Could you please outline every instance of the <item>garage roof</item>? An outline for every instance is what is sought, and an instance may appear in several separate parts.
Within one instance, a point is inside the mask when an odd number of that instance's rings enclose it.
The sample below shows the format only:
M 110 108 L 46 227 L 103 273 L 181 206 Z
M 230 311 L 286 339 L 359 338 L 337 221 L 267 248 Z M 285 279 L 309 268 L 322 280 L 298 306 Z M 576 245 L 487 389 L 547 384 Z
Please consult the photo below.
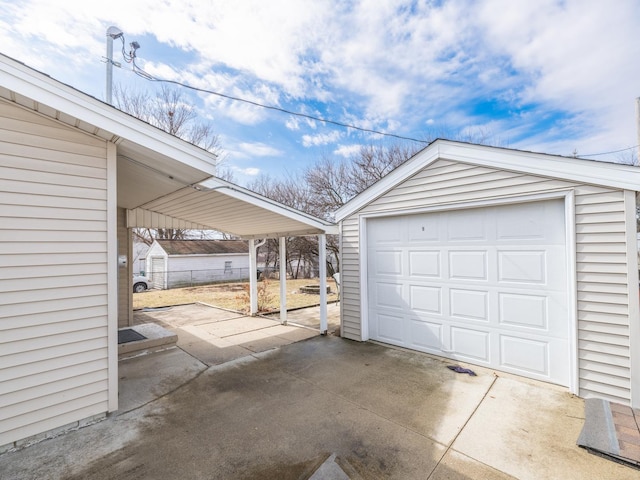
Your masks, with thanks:
M 117 145 L 117 174 L 118 206 L 128 209 L 128 227 L 212 229 L 247 238 L 311 235 L 325 233 L 338 233 L 335 225 L 273 201 L 248 190 L 215 177 L 216 156 L 163 131 L 0 53 L 0 97 Z
M 386 176 L 355 197 L 335 212 L 334 217 L 336 221 L 340 221 L 356 212 L 416 173 L 438 160 L 443 159 L 494 168 L 595 185 L 605 186 L 627 190 L 636 191 L 640 190 L 640 168 L 632 166 L 599 161 L 529 152 L 525 151 L 437 139 Z

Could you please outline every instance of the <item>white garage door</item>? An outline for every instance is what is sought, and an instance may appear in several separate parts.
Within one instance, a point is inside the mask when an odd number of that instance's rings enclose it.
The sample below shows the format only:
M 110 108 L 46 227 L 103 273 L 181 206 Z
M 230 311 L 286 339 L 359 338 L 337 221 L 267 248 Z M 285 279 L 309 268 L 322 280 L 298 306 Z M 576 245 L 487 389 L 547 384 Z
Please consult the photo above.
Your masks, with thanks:
M 567 295 L 566 246 L 564 222 L 564 204 L 562 199 L 521 204 L 422 214 L 369 219 L 366 225 L 367 245 L 368 309 L 369 337 L 374 340 L 443 356 L 568 386 L 570 381 L 570 359 Z

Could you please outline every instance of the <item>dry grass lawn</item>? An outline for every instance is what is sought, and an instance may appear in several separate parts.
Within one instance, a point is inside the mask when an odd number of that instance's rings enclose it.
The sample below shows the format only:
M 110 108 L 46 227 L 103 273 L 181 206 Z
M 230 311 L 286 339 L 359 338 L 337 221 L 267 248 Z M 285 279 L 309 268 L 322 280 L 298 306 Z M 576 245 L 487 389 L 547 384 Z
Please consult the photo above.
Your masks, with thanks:
M 179 305 L 200 302 L 236 311 L 249 311 L 249 282 L 179 288 L 168 290 L 150 290 L 145 292 L 133 294 L 133 308 L 137 309 Z M 299 279 L 297 280 L 287 280 L 287 309 L 318 305 L 320 299 L 319 295 L 299 293 L 299 289 L 306 285 L 319 285 L 319 279 Z M 279 310 L 279 302 L 280 282 L 276 280 L 263 280 L 258 283 L 258 309 L 263 312 L 275 311 Z M 327 297 L 329 301 L 337 301 L 337 291 L 335 281 L 328 279 L 327 284 L 331 289 L 331 293 Z

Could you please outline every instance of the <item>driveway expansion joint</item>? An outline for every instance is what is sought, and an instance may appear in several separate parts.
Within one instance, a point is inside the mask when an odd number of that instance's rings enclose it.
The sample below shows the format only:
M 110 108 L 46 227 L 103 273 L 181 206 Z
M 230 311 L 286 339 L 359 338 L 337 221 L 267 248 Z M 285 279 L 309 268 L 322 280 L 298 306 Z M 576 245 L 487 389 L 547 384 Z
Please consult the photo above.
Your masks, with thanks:
M 478 403 L 462 426 L 451 441 L 446 447 L 445 451 L 437 462 L 432 470 L 426 478 L 428 480 L 431 478 L 438 467 L 449 452 L 452 449 L 455 442 L 462 433 L 468 424 L 476 413 L 487 397 L 491 391 L 497 381 L 499 377 L 495 374 L 491 383 L 482 398 Z M 475 461 L 479 460 L 473 459 Z

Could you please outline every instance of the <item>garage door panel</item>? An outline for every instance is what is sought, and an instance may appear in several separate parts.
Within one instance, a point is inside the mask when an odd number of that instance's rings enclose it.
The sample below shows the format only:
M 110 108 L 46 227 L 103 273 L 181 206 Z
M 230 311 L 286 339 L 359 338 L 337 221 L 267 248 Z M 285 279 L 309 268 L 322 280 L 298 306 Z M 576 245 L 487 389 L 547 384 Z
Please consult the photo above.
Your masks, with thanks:
M 530 339 L 526 339 L 504 335 L 500 335 L 500 366 L 504 368 L 515 369 L 521 372 L 536 375 L 549 377 L 549 367 L 550 362 L 549 355 L 549 345 L 547 341 L 541 341 Z
M 374 242 L 377 244 L 395 244 L 400 243 L 403 239 L 403 232 L 405 228 L 406 221 L 404 218 L 400 219 L 391 217 L 393 218 L 379 218 L 368 226 L 368 234 L 369 242 Z M 402 225 L 398 225 L 399 220 L 403 224 Z
M 487 241 L 486 223 L 485 219 L 486 215 L 486 210 L 480 209 L 473 209 L 468 211 L 454 211 L 445 216 L 446 220 L 446 240 L 453 242 L 463 241 L 468 242 L 472 242 Z
M 381 313 L 376 315 L 374 321 L 376 325 L 377 337 L 384 341 L 389 341 L 394 344 L 404 346 L 404 341 L 403 328 L 405 323 L 402 315 L 394 315 L 386 313 Z
M 546 284 L 547 276 L 546 268 L 547 264 L 545 251 L 498 251 L 498 281 L 510 283 L 514 282 Z
M 416 319 L 411 319 L 410 325 L 410 347 L 421 351 L 436 352 L 442 350 L 443 341 L 442 337 L 443 333 L 443 325 L 438 323 L 429 322 Z
M 542 380 L 568 385 L 570 380 L 568 307 L 567 300 L 568 283 L 564 220 L 564 203 L 561 199 L 541 202 L 385 218 L 383 223 L 377 218 L 367 221 L 368 316 L 370 337 L 384 342 L 474 363 Z M 370 234 L 394 229 L 394 234 L 385 233 L 382 242 Z M 389 238 L 401 239 L 390 248 Z
M 458 356 L 462 356 L 469 358 L 485 363 L 489 363 L 490 343 L 490 334 L 485 331 L 480 331 L 456 326 L 451 328 L 451 349 L 452 353 Z
M 442 274 L 441 271 L 441 251 L 417 251 L 408 251 L 409 267 L 409 276 L 421 277 L 440 278 Z
M 499 293 L 499 323 L 502 325 L 531 328 L 546 331 L 548 330 L 548 302 L 546 296 L 506 293 Z
M 451 288 L 449 291 L 450 316 L 456 318 L 486 322 L 488 321 L 488 309 L 489 295 L 487 291 L 482 291 L 476 290 Z
M 449 252 L 448 256 L 449 260 L 449 279 L 472 280 L 488 280 L 488 266 L 487 262 L 488 256 L 488 252 L 484 250 L 480 251 L 462 251 L 454 250 Z
M 407 218 L 408 242 L 415 242 L 424 243 L 427 242 L 434 242 L 440 240 L 440 216 L 428 215 L 415 215 Z
M 376 285 L 375 305 L 379 308 L 389 307 L 403 310 L 405 302 L 402 293 L 402 286 L 394 283 L 389 283 L 377 282 Z
M 377 258 L 375 271 L 373 272 L 377 275 L 402 275 L 402 251 L 377 251 L 376 254 Z
M 409 306 L 411 310 L 425 312 L 431 314 L 442 314 L 442 288 L 433 286 L 409 285 L 409 297 L 410 299 Z

